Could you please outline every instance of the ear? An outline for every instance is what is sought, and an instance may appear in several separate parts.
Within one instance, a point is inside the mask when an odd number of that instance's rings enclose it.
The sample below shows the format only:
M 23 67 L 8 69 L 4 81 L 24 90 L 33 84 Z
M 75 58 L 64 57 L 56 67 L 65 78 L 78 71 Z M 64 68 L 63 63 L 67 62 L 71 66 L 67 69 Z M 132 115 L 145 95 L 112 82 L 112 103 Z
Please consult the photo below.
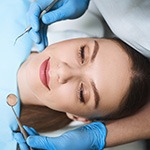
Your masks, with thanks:
M 89 119 L 75 115 L 68 113 L 65 114 L 69 117 L 67 118 L 69 118 L 75 121 L 80 121 L 86 123 L 90 123 L 91 121 Z

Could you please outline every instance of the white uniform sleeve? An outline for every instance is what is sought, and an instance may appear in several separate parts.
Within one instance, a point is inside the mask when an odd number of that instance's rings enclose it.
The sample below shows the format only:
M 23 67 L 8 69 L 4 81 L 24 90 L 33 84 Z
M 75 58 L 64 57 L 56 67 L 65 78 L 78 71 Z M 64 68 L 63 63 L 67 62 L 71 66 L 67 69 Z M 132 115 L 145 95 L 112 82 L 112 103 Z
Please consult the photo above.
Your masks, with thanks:
M 150 31 L 149 33 L 150 27 L 150 0 L 93 0 L 95 3 L 99 11 L 102 15 L 111 29 L 115 35 L 131 46 L 144 55 L 150 58 Z

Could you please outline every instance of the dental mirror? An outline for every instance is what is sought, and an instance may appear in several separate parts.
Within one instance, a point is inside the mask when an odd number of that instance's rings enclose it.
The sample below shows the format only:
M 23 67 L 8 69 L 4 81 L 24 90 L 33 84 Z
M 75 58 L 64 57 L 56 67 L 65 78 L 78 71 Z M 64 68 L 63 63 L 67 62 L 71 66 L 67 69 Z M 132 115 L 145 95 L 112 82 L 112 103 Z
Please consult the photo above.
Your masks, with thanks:
M 20 129 L 20 131 L 23 135 L 25 140 L 26 139 L 27 139 L 28 136 L 26 132 L 22 126 L 22 125 L 18 117 L 17 116 L 17 115 L 13 107 L 14 106 L 17 104 L 17 99 L 16 95 L 12 94 L 9 94 L 7 97 L 7 104 L 11 107 L 17 121 L 18 125 Z M 32 150 L 34 149 L 30 148 L 28 149 Z
M 7 104 L 12 107 L 16 105 L 17 103 L 17 97 L 13 94 L 11 94 L 7 96 Z

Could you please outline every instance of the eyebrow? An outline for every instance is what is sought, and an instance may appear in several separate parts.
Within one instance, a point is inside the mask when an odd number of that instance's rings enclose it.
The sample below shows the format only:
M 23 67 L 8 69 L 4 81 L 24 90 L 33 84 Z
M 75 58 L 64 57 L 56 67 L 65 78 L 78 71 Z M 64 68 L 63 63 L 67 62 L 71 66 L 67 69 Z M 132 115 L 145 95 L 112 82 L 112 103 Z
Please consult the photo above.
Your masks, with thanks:
M 91 58 L 91 62 L 93 62 L 96 56 L 99 49 L 99 45 L 97 41 L 95 39 L 94 42 L 94 47 L 93 52 Z
M 91 80 L 91 84 L 94 95 L 95 107 L 94 105 L 95 110 L 98 106 L 100 101 L 100 97 L 97 89 L 94 82 L 92 81 Z
M 94 95 L 95 107 L 94 106 L 95 110 L 97 108 L 99 104 L 100 98 L 99 94 L 94 82 L 92 81 L 91 80 L 91 84 Z M 94 47 L 93 52 L 91 58 L 91 60 L 89 61 L 93 62 L 95 60 L 97 53 L 99 49 L 99 45 L 97 41 L 95 39 L 94 42 Z

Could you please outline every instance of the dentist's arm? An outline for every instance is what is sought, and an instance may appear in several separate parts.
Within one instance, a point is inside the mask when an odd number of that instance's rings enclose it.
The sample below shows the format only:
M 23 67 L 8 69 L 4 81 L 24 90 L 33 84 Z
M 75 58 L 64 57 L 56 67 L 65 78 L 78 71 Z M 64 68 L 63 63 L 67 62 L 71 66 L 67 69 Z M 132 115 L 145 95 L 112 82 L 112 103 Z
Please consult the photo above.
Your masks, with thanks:
M 30 32 L 31 37 L 36 44 L 38 45 L 39 49 L 44 49 L 45 46 L 47 46 L 47 39 L 46 34 L 47 28 L 44 27 L 55 22 L 62 20 L 70 19 L 74 19 L 79 17 L 83 15 L 86 10 L 87 10 L 89 3 L 90 0 L 60 0 L 53 6 L 52 10 L 44 15 L 43 14 L 42 20 L 43 24 L 44 24 L 42 28 L 44 28 L 44 32 L 41 28 L 39 18 L 39 16 L 41 12 L 42 11 L 54 1 L 52 0 L 38 0 L 35 2 L 31 3 L 31 5 L 29 9 L 27 17 L 28 17 L 28 22 L 30 26 L 31 24 L 32 29 Z
M 149 118 L 150 112 L 150 101 L 146 106 L 137 113 L 134 115 L 123 119 L 117 120 L 106 125 L 107 131 L 106 143 L 106 147 L 110 147 L 113 146 L 127 143 L 132 142 L 137 140 L 150 139 L 150 116 Z

